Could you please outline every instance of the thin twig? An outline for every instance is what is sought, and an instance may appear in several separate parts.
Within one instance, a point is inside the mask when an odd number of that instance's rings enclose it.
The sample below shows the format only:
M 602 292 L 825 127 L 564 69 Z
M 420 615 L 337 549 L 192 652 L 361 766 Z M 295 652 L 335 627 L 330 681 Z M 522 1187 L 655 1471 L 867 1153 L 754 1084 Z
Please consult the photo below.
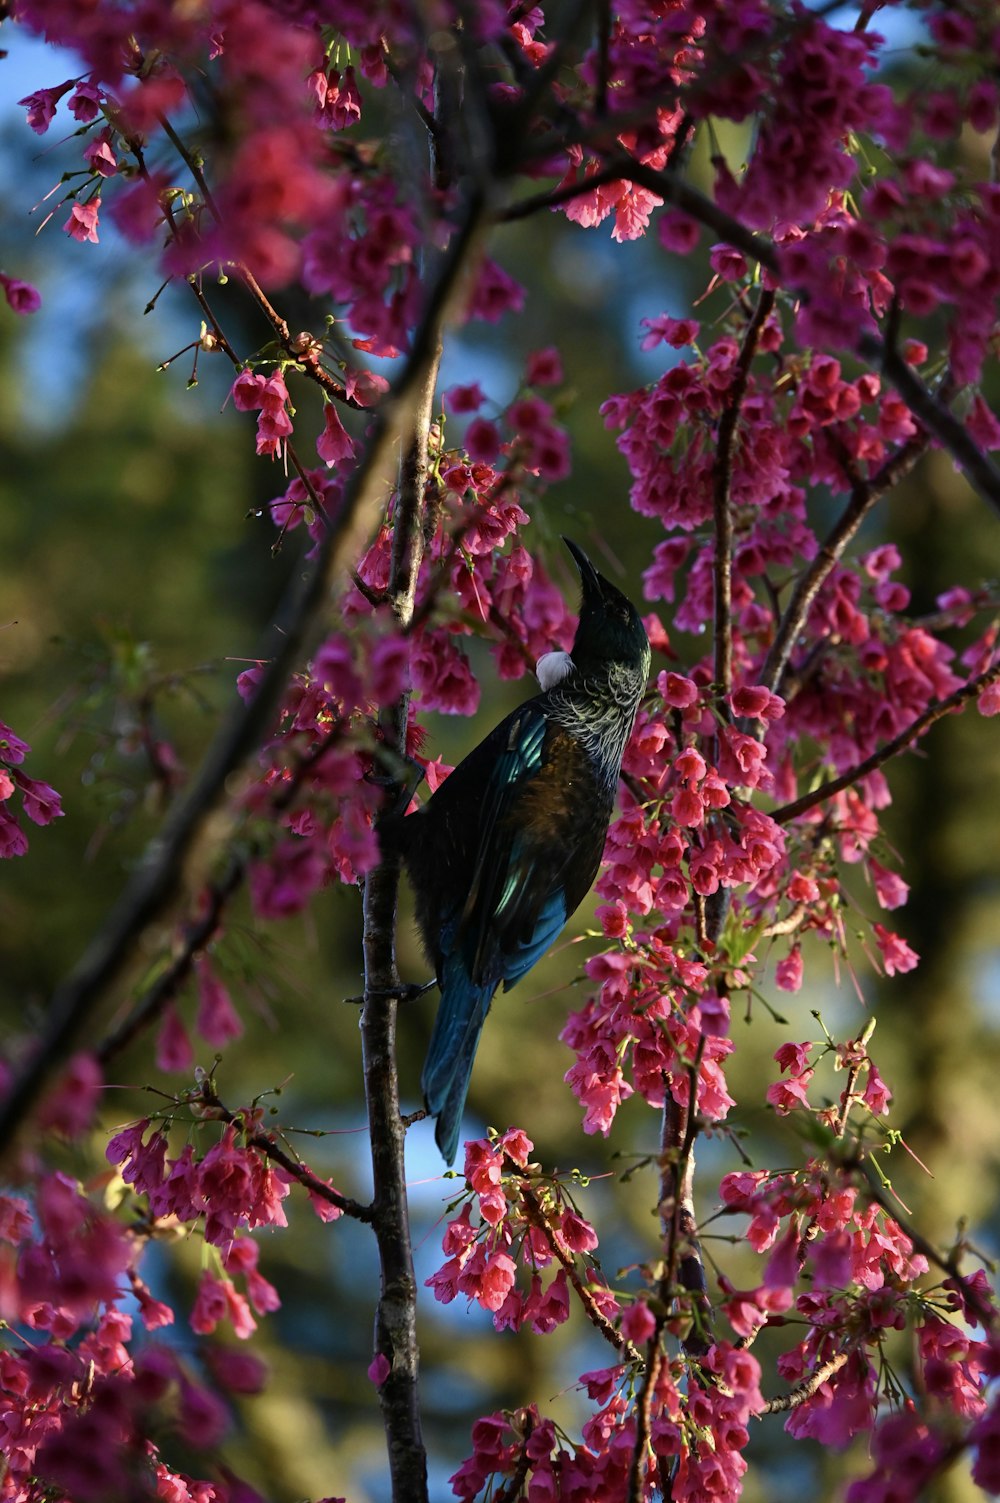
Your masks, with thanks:
M 933 703 L 906 728 L 877 751 L 839 776 L 825 781 L 809 793 L 771 813 L 770 817 L 778 824 L 787 823 L 838 793 L 858 783 L 906 748 L 937 720 L 959 708 L 969 700 L 978 696 L 987 687 L 1000 679 L 1000 662 L 965 684 L 945 699 Z
M 246 868 L 245 863 L 233 857 L 223 878 L 218 882 L 210 883 L 202 895 L 202 911 L 186 928 L 182 946 L 169 965 L 146 990 L 124 1019 L 106 1035 L 95 1050 L 96 1058 L 103 1066 L 132 1042 L 144 1029 L 157 1020 L 188 979 L 196 957 L 209 943 L 220 927 L 223 914 L 230 900 L 243 884 Z
M 245 1132 L 246 1119 L 244 1113 L 229 1110 L 209 1086 L 203 1085 L 198 1099 L 219 1118 L 244 1130 L 246 1143 L 278 1165 L 288 1174 L 310 1192 L 332 1205 L 343 1214 L 367 1223 L 373 1220 L 373 1208 L 344 1195 L 325 1182 L 300 1160 L 279 1146 L 272 1135 L 260 1129 Z
M 638 1362 L 642 1360 L 642 1354 L 600 1309 L 593 1295 L 582 1280 L 575 1260 L 555 1236 L 536 1194 L 526 1181 L 522 1181 L 520 1187 L 521 1200 L 528 1220 L 543 1234 L 553 1254 L 562 1266 L 590 1321 L 605 1339 L 628 1361 Z
M 693 1204 L 694 1146 L 698 1128 L 697 1105 L 698 1076 L 705 1046 L 705 1036 L 701 1034 L 694 1059 L 688 1068 L 689 1098 L 685 1108 L 674 1100 L 667 1083 L 661 1127 L 660 1165 L 660 1217 L 665 1246 L 664 1272 L 661 1281 L 661 1298 L 666 1306 L 675 1299 L 678 1286 L 692 1296 L 691 1326 L 682 1343 L 686 1351 L 695 1356 L 704 1355 L 710 1344 L 705 1334 L 709 1327 L 711 1314 Z
M 125 1018 L 106 1035 L 95 1050 L 96 1059 L 104 1066 L 159 1017 L 187 980 L 197 955 L 207 946 L 220 927 L 226 907 L 246 881 L 250 859 L 231 850 L 225 873 L 220 880 L 208 884 L 200 895 L 197 915 L 188 921 L 181 946 L 168 966 L 154 981 L 133 1006 Z M 334 745 L 343 738 L 345 727 L 339 720 L 295 765 L 270 802 L 271 811 L 276 816 L 290 807 L 307 775 Z
M 822 1386 L 846 1364 L 850 1356 L 849 1352 L 840 1352 L 786 1394 L 775 1398 L 767 1402 L 759 1414 L 771 1414 L 791 1411 L 799 1407 L 815 1395 Z
M 658 1320 L 656 1329 L 648 1344 L 645 1370 L 639 1395 L 634 1407 L 636 1430 L 626 1495 L 629 1503 L 643 1503 L 646 1495 L 644 1483 L 646 1459 L 650 1440 L 653 1397 L 663 1362 L 663 1354 L 660 1343 L 661 1335 L 661 1324 Z
M 889 1199 L 875 1171 L 864 1159 L 843 1165 L 847 1171 L 853 1169 L 865 1179 L 864 1194 L 878 1205 L 898 1226 L 911 1243 L 912 1247 L 951 1279 L 962 1284 L 964 1302 L 985 1331 L 995 1329 L 1000 1319 L 1000 1312 L 994 1304 L 975 1290 L 961 1270 L 959 1247 L 946 1256 L 901 1215 L 896 1204 Z
M 815 558 L 799 580 L 780 622 L 760 675 L 760 682 L 774 692 L 781 691 L 795 644 L 813 602 L 865 518 L 881 497 L 911 471 L 930 443 L 927 431 L 918 431 L 894 452 L 870 479 L 856 479 L 844 511 L 822 543 Z

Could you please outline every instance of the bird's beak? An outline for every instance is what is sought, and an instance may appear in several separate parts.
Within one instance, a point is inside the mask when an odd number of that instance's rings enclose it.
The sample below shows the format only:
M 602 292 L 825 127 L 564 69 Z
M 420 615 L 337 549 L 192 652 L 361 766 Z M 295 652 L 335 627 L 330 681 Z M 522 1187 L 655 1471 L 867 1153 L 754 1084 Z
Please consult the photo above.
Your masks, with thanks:
M 603 597 L 602 579 L 590 561 L 588 557 L 578 545 L 570 539 L 563 535 L 562 540 L 572 555 L 580 573 L 585 599 L 590 598 L 596 602 Z

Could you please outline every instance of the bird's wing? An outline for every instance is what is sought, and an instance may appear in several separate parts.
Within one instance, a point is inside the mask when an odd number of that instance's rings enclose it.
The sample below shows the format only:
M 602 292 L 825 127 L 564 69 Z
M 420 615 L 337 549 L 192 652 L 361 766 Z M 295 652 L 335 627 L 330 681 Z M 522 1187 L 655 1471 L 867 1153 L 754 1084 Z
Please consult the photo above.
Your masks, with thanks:
M 552 808 L 543 823 L 538 816 L 539 796 L 544 795 L 555 732 L 538 703 L 530 702 L 506 721 L 504 743 L 494 762 L 480 809 L 479 836 L 470 889 L 459 920 L 457 936 L 473 979 L 512 982 L 527 972 L 554 940 L 566 922 L 568 907 L 561 875 L 565 857 L 564 843 L 552 840 Z

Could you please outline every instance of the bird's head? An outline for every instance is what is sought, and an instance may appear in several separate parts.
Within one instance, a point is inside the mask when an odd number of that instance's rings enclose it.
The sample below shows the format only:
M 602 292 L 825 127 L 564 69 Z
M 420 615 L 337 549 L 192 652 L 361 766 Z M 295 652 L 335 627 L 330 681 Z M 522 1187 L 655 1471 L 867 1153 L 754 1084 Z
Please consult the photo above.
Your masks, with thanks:
M 571 653 L 574 664 L 584 674 L 618 665 L 633 669 L 645 681 L 650 666 L 650 650 L 646 633 L 636 608 L 626 596 L 596 570 L 583 550 L 571 540 L 564 537 L 564 542 L 573 556 L 581 576 L 582 594 L 578 626 Z

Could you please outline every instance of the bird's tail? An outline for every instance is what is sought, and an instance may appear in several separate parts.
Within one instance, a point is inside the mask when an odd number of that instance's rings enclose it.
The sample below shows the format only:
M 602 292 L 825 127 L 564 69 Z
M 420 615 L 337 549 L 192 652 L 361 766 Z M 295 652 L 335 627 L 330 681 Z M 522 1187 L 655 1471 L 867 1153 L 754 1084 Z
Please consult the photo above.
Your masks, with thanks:
M 450 1165 L 456 1157 L 463 1112 L 480 1035 L 496 988 L 495 984 L 478 985 L 472 981 L 460 955 L 455 952 L 444 960 L 441 977 L 441 997 L 422 1074 L 422 1085 L 427 1109 L 436 1119 L 435 1139 L 445 1161 Z

